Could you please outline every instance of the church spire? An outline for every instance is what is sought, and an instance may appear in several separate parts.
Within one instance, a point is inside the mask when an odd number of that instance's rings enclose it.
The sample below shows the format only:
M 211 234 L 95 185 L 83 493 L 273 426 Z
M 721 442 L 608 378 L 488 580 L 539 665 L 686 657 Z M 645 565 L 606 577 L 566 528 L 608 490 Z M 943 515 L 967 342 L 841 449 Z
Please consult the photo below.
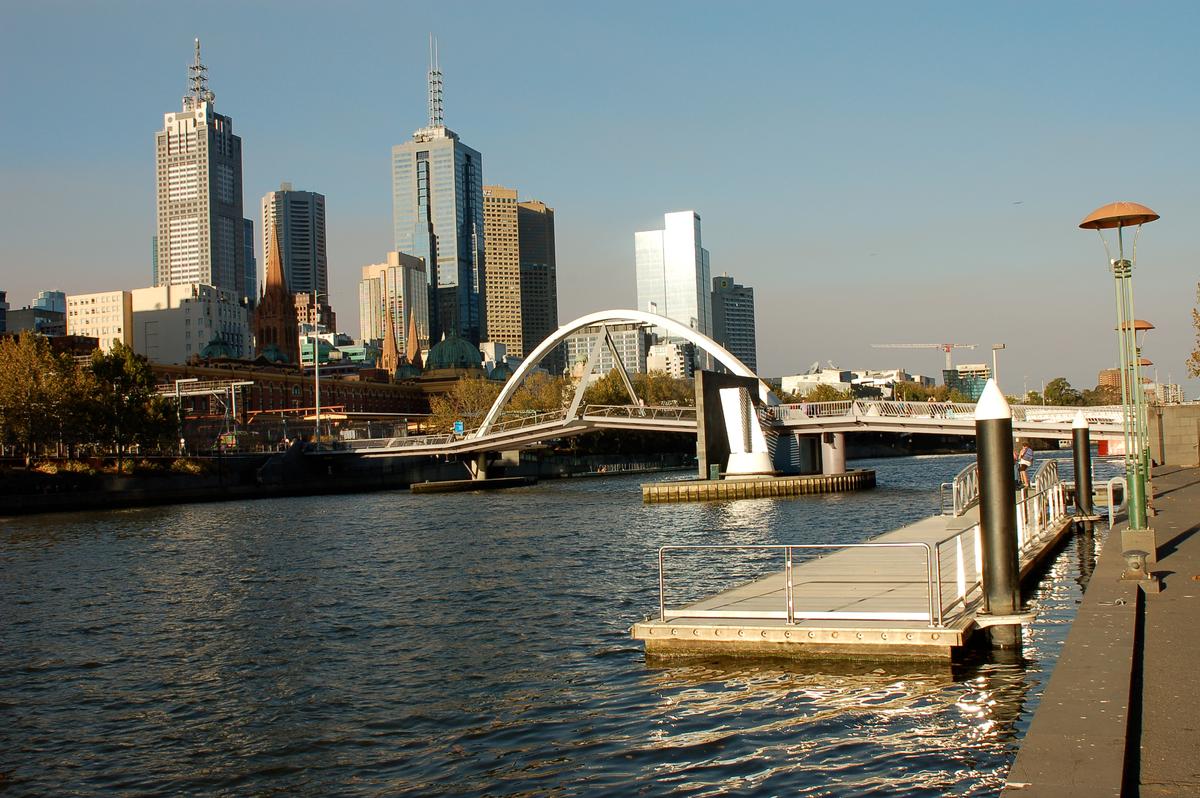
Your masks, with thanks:
M 380 366 L 390 378 L 394 376 L 399 366 L 399 354 L 395 338 L 395 332 L 392 317 L 391 302 L 388 302 L 385 312 L 385 331 Z
M 406 353 L 408 362 L 414 367 L 419 369 L 423 368 L 420 351 L 421 353 L 420 343 L 418 337 L 416 318 L 414 313 L 410 311 L 409 316 L 409 322 L 406 339 Z
M 443 99 L 442 76 L 438 58 L 437 39 L 430 33 L 429 53 L 430 57 L 430 67 L 428 73 L 428 94 L 429 128 L 444 127 L 443 110 Z
M 273 224 L 269 238 L 265 279 L 263 294 L 265 295 L 268 289 L 274 286 L 282 287 L 284 291 L 288 290 L 286 279 L 282 266 L 278 238 L 278 226 Z

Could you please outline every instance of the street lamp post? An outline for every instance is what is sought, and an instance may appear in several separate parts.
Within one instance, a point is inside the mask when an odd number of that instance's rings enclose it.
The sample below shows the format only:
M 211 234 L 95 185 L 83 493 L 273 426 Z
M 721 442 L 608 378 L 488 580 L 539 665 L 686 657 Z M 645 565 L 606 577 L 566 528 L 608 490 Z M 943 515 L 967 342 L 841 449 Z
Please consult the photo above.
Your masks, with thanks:
M 992 378 L 998 382 L 997 351 L 1002 350 L 1006 348 L 1006 344 L 1002 343 L 991 345 L 992 355 Z
M 186 449 L 185 438 L 183 432 L 181 398 L 181 394 L 180 385 L 186 383 L 194 383 L 200 381 L 195 377 L 177 379 L 174 381 L 177 416 L 177 428 L 179 436 L 179 452 L 181 456 L 186 455 Z
M 1143 224 L 1157 220 L 1159 215 L 1146 206 L 1129 202 L 1116 202 L 1096 209 L 1079 224 L 1080 228 L 1097 230 L 1110 260 L 1115 285 L 1126 473 L 1130 531 L 1150 532 L 1136 547 L 1145 549 L 1154 558 L 1154 533 L 1147 528 L 1147 509 L 1146 498 L 1148 462 L 1146 455 L 1145 397 L 1141 387 L 1140 362 L 1134 324 L 1132 273 L 1136 258 L 1136 244 Z M 1109 244 L 1101 231 L 1116 228 L 1118 257 L 1113 259 Z M 1135 227 L 1130 259 L 1124 256 L 1124 227 Z

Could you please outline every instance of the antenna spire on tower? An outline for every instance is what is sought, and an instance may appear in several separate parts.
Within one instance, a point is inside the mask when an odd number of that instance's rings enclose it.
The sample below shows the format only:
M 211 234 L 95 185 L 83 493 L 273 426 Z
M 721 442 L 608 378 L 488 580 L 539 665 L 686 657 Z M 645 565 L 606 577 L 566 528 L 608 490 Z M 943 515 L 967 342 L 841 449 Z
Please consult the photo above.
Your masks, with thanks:
M 193 64 L 189 65 L 189 93 L 184 99 L 185 108 L 197 107 L 204 102 L 212 103 L 215 99 L 214 93 L 209 90 L 207 79 L 207 69 L 201 60 L 200 38 L 196 38 L 194 42 L 195 50 Z
M 430 32 L 430 68 L 428 74 L 428 88 L 429 126 L 432 128 L 444 126 L 443 113 L 443 98 L 442 75 L 439 64 L 436 38 Z

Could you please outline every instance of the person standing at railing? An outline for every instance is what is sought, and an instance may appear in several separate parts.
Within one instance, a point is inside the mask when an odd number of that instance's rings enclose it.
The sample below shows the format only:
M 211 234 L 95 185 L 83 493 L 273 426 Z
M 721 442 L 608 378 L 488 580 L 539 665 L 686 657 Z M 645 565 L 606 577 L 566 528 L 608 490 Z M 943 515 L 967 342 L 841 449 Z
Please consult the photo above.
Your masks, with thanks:
M 1030 486 L 1028 472 L 1032 464 L 1033 452 L 1027 441 L 1023 441 L 1020 445 L 1019 449 L 1014 453 L 1014 460 L 1017 464 L 1019 481 L 1024 489 L 1028 490 Z

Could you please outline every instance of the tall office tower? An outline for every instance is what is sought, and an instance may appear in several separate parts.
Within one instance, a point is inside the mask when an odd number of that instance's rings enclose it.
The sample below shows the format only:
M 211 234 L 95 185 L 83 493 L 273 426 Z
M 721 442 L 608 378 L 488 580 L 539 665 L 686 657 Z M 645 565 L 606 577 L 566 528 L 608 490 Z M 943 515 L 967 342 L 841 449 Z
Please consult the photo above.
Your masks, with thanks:
M 666 316 L 711 337 L 712 325 L 709 254 L 701 245 L 701 218 L 693 210 L 665 213 L 663 229 L 635 233 L 635 249 L 638 309 Z M 709 367 L 709 359 L 701 352 L 697 352 L 697 366 Z
M 253 310 L 258 298 L 258 279 L 257 264 L 254 247 L 254 230 L 253 221 L 249 219 L 243 219 L 243 230 L 245 270 L 245 295 L 248 301 L 248 307 Z
M 190 67 L 190 90 L 183 100 L 182 111 L 164 114 L 164 128 L 156 133 L 156 188 L 157 232 L 156 285 L 203 283 L 240 296 L 245 296 L 241 140 L 233 132 L 232 118 L 217 113 L 214 108 L 215 95 L 208 89 L 206 70 L 200 59 L 200 42 L 196 39 L 194 63 Z
M 285 280 L 290 291 L 296 294 L 317 292 L 325 295 L 328 302 L 328 269 L 326 243 L 325 197 L 319 193 L 294 190 L 291 183 L 283 182 L 279 190 L 266 194 L 262 199 L 262 229 L 264 253 L 271 230 L 276 231 Z
M 517 357 L 524 357 L 522 319 L 520 252 L 517 205 L 518 191 L 500 186 L 483 186 L 486 307 L 486 325 L 488 340 L 504 344 L 506 351 Z
M 440 339 L 443 333 L 455 333 L 476 345 L 487 337 L 484 282 L 485 244 L 481 153 L 463 144 L 457 135 L 443 124 L 442 76 L 436 54 L 436 43 L 431 42 L 431 66 L 429 72 L 429 125 L 414 132 L 412 140 L 392 148 L 394 249 L 423 258 L 428 267 L 431 321 L 434 339 Z
M 486 316 L 488 340 L 504 344 L 508 356 L 523 359 L 558 327 L 553 209 L 538 201 L 519 202 L 517 190 L 497 186 L 484 186 Z M 561 352 L 555 352 L 543 359 L 542 365 L 552 373 L 560 373 L 563 368 Z
M 713 338 L 750 369 L 757 372 L 754 296 L 753 288 L 736 284 L 732 277 L 724 275 L 712 279 L 712 300 Z
M 691 210 L 664 214 L 664 229 L 635 233 L 635 243 L 638 309 L 664 315 L 707 335 L 712 335 L 709 253 L 701 245 L 701 218 Z
M 150 286 L 158 286 L 158 235 L 151 236 L 151 261 L 152 277 Z
M 524 350 L 522 356 L 526 356 L 558 329 L 557 286 L 554 211 L 542 202 L 533 200 L 518 203 L 517 210 L 520 247 L 522 328 Z M 561 373 L 565 365 L 565 350 L 561 346 L 542 360 L 543 365 L 553 374 Z
M 365 342 L 385 339 L 389 307 L 398 352 L 409 352 L 414 345 L 418 350 L 431 347 L 428 281 L 423 259 L 395 251 L 387 253 L 386 263 L 363 266 L 359 289 L 360 338 Z M 416 340 L 411 340 L 415 332 Z
M 7 328 L 7 321 L 6 316 L 10 306 L 6 300 L 6 291 L 0 289 L 0 333 L 6 332 Z

